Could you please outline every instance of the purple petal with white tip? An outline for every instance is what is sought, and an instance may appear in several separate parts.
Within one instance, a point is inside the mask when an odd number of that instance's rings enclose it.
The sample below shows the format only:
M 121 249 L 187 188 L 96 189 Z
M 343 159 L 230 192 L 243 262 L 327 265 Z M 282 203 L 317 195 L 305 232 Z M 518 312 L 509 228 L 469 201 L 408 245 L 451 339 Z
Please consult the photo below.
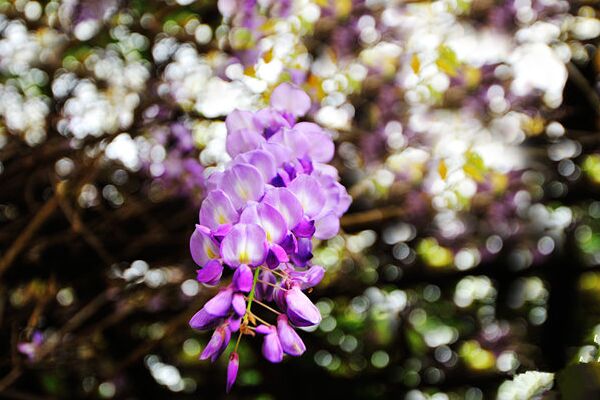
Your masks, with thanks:
M 253 224 L 237 224 L 224 238 L 221 244 L 221 255 L 225 263 L 234 268 L 242 264 L 257 266 L 263 263 L 267 254 L 267 246 L 266 235 L 264 231 L 259 225 Z
M 287 83 L 282 83 L 273 90 L 270 101 L 271 106 L 277 111 L 290 113 L 295 116 L 302 116 L 306 114 L 310 108 L 311 104 L 311 99 L 305 92 L 294 85 Z
M 196 229 L 191 236 L 190 241 L 190 251 L 193 259 L 196 264 L 203 266 L 211 260 L 219 257 L 219 251 L 218 246 L 210 235 L 210 230 L 202 225 L 196 225 Z
M 258 133 L 247 130 L 238 130 L 227 134 L 226 141 L 226 149 L 228 154 L 233 157 L 252 150 L 257 149 L 265 142 L 265 138 Z
M 259 134 L 262 128 L 261 125 L 255 118 L 254 114 L 250 111 L 238 110 L 236 109 L 228 115 L 225 121 L 226 126 L 228 133 L 231 133 L 242 130 L 248 131 Z
M 276 172 L 276 163 L 275 158 L 272 154 L 267 151 L 263 150 L 254 150 L 241 154 L 236 157 L 236 162 L 240 162 L 248 164 L 253 166 L 258 169 L 262 176 L 264 181 L 268 182 L 275 176 Z
M 311 219 L 318 215 L 325 204 L 325 194 L 317 179 L 309 175 L 300 175 L 289 184 L 288 189 L 295 195 L 301 204 L 306 215 Z
M 278 211 L 284 219 L 288 230 L 292 230 L 302 219 L 303 213 L 302 205 L 296 196 L 291 191 L 286 188 L 270 188 L 265 195 L 262 202 L 270 205 Z
M 236 209 L 242 208 L 249 201 L 258 201 L 264 192 L 264 183 L 261 174 L 258 169 L 248 164 L 237 164 L 225 172 L 221 181 L 221 188 L 228 195 Z
M 287 229 L 286 222 L 280 212 L 276 210 L 273 206 L 263 202 L 255 205 L 251 205 L 244 210 L 240 219 L 240 222 L 245 223 L 252 223 L 260 225 L 265 232 L 268 243 L 280 243 L 285 237 L 287 233 Z
M 225 224 L 233 224 L 237 222 L 239 218 L 238 214 L 229 197 L 224 191 L 218 189 L 210 191 L 202 203 L 200 210 L 200 223 L 214 230 Z

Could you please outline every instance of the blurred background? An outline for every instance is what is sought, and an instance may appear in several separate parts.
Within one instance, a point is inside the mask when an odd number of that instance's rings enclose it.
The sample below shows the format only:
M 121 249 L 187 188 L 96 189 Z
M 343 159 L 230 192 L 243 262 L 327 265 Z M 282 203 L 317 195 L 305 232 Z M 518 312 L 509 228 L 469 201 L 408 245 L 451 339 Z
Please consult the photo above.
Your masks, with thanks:
M 204 191 L 205 178 L 226 163 L 224 118 L 235 109 L 257 110 L 267 105 L 273 87 L 290 80 L 311 95 L 312 107 L 307 118 L 327 128 L 337 144 L 334 163 L 354 200 L 337 237 L 317 244 L 314 262 L 327 268 L 326 278 L 311 295 L 324 319 L 314 332 L 300 332 L 308 348 L 304 355 L 273 366 L 260 357 L 260 340 L 241 342 L 241 371 L 230 399 L 341 398 L 462 399 L 600 399 L 600 133 L 600 2 L 595 0 L 397 0 L 129 0 L 0 0 L 0 397 L 14 399 L 214 399 L 224 397 L 225 357 L 213 365 L 197 358 L 211 335 L 189 329 L 188 320 L 215 291 L 198 283 L 188 247 Z

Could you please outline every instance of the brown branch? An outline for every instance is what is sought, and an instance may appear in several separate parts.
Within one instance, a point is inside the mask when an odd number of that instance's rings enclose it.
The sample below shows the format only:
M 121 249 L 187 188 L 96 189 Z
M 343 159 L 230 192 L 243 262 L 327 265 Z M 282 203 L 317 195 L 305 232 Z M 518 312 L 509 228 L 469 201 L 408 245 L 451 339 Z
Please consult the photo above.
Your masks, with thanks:
M 0 278 L 11 265 L 15 259 L 21 252 L 44 223 L 54 212 L 58 205 L 57 197 L 54 195 L 41 207 L 28 225 L 21 233 L 2 257 L 0 260 Z
M 341 220 L 341 226 L 344 228 L 349 228 L 387 220 L 404 216 L 405 212 L 402 207 L 394 206 L 390 206 L 388 207 L 375 209 L 344 215 Z

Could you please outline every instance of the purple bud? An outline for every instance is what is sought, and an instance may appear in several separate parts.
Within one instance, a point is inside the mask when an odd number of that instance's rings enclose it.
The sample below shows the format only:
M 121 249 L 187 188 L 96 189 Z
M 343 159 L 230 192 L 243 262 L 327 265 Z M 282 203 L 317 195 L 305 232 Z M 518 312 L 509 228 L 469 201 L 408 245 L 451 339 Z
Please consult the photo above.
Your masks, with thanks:
M 243 264 L 237 268 L 235 272 L 232 280 L 235 286 L 239 291 L 247 293 L 251 290 L 253 281 L 253 277 L 252 270 L 247 265 Z
M 214 285 L 218 283 L 223 271 L 223 267 L 219 261 L 215 260 L 210 260 L 205 266 L 205 267 L 197 271 L 197 281 L 210 285 Z
M 287 290 L 284 295 L 287 308 L 287 314 L 291 322 L 298 327 L 305 327 L 319 324 L 321 320 L 321 315 L 318 309 L 302 291 L 298 285 L 294 285 L 291 289 Z
M 211 338 L 209 342 L 202 353 L 199 359 L 204 360 L 210 358 L 212 363 L 216 360 L 226 348 L 229 342 L 231 337 L 231 333 L 226 325 L 222 325 L 217 327 Z
M 227 370 L 226 393 L 229 393 L 236 380 L 237 375 L 239 367 L 239 356 L 235 351 L 230 354 Z
M 305 352 L 306 348 L 302 340 L 296 332 L 290 325 L 287 316 L 284 314 L 280 314 L 277 319 L 277 331 L 282 348 L 285 353 L 294 356 L 299 356 Z

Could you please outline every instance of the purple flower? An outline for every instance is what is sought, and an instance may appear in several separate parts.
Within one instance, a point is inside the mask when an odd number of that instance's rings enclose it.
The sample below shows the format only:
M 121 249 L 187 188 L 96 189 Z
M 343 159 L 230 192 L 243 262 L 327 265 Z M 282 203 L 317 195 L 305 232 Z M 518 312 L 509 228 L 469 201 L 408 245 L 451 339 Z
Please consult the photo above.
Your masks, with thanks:
M 351 202 L 344 187 L 337 182 L 338 174 L 335 168 L 326 164 L 333 158 L 334 148 L 330 135 L 314 123 L 296 122 L 297 117 L 305 114 L 311 106 L 310 97 L 292 84 L 281 84 L 271 94 L 271 107 L 257 112 L 235 111 L 226 118 L 228 134 L 226 148 L 232 159 L 222 172 L 214 172 L 206 180 L 207 195 L 199 211 L 199 222 L 190 240 L 190 248 L 194 262 L 204 267 L 198 271 L 198 281 L 212 286 L 219 282 L 225 265 L 235 270 L 231 283 L 221 290 L 192 317 L 189 324 L 196 329 L 217 328 L 200 358 L 215 360 L 229 344 L 231 333 L 239 330 L 242 335 L 256 333 L 264 335 L 262 353 L 267 360 L 274 363 L 282 362 L 283 353 L 298 357 L 307 349 L 294 328 L 320 324 L 321 316 L 316 307 L 302 291 L 319 284 L 325 273 L 324 267 L 311 265 L 313 238 L 326 239 L 333 237 L 339 231 L 339 219 Z M 276 324 L 263 323 L 257 326 L 252 304 L 258 302 L 278 315 Z M 231 12 L 235 20 L 256 8 L 252 0 L 240 12 L 237 2 L 220 2 L 219 7 Z M 239 363 L 236 347 L 230 356 L 227 378 L 227 392 L 231 389 L 236 377 Z M 284 315 L 271 308 L 266 302 L 274 302 Z

